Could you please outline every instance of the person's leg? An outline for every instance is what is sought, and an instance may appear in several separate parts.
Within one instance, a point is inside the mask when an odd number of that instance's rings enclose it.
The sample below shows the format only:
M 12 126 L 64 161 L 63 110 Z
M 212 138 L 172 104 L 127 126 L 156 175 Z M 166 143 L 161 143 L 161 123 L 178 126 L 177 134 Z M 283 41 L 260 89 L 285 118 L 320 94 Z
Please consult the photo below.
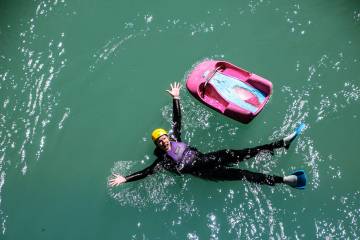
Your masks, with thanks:
M 251 158 L 255 156 L 260 152 L 265 150 L 268 151 L 273 152 L 274 149 L 281 148 L 285 146 L 284 140 L 282 139 L 280 140 L 272 143 L 259 146 L 256 147 L 239 150 L 226 149 L 208 153 L 204 154 L 204 157 L 208 159 L 205 159 L 210 162 L 214 162 L 220 165 L 233 164 L 238 163 L 246 159 L 247 159 Z
M 217 168 L 213 169 L 208 169 L 201 171 L 199 171 L 192 174 L 202 178 L 217 181 L 226 181 L 243 180 L 247 180 L 247 181 L 259 184 L 266 184 L 272 186 L 273 186 L 278 183 L 284 183 L 283 181 L 283 177 L 263 174 L 240 169 L 232 168 Z
M 305 124 L 300 124 L 295 130 L 295 131 L 282 139 L 269 144 L 264 145 L 251 148 L 248 148 L 240 150 L 236 150 L 226 149 L 214 152 L 204 154 L 204 161 L 215 166 L 235 164 L 247 159 L 251 158 L 255 156 L 260 152 L 266 150 L 273 154 L 273 150 L 275 149 L 284 147 L 288 149 L 290 145 L 301 132 L 305 128 Z

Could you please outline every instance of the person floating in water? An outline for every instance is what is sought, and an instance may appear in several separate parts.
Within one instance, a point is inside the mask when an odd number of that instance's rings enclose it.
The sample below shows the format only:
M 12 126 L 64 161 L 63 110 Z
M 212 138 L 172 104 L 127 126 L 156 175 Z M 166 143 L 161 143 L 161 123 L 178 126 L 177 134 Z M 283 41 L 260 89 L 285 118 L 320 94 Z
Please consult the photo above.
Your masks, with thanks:
M 296 188 L 303 189 L 306 183 L 305 173 L 301 170 L 296 172 L 288 176 L 279 176 L 253 172 L 232 167 L 235 164 L 255 156 L 262 151 L 270 151 L 272 154 L 274 149 L 283 148 L 288 149 L 291 143 L 301 131 L 304 126 L 303 124 L 298 127 L 295 132 L 282 139 L 269 144 L 240 150 L 226 149 L 207 153 L 203 153 L 181 141 L 181 114 L 179 93 L 181 87 L 180 83 L 170 84 L 171 90 L 166 91 L 173 97 L 173 124 L 172 135 L 165 130 L 160 128 L 156 129 L 152 132 L 152 139 L 156 146 L 154 153 L 157 158 L 151 165 L 142 170 L 124 177 L 113 173 L 113 177 L 109 181 L 109 185 L 113 187 L 128 182 L 139 180 L 157 172 L 162 168 L 177 174 L 191 174 L 198 177 L 214 181 L 225 180 L 245 180 L 260 184 L 266 184 L 271 186 L 282 183 Z

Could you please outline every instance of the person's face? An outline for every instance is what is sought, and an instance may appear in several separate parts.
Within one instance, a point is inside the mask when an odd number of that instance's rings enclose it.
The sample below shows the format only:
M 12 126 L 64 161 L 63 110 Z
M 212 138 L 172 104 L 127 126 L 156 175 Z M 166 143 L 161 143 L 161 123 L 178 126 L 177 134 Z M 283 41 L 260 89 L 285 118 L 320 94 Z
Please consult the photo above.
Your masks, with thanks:
M 161 150 L 166 151 L 170 150 L 171 146 L 170 144 L 170 140 L 168 136 L 167 135 L 163 135 L 156 141 L 157 145 Z

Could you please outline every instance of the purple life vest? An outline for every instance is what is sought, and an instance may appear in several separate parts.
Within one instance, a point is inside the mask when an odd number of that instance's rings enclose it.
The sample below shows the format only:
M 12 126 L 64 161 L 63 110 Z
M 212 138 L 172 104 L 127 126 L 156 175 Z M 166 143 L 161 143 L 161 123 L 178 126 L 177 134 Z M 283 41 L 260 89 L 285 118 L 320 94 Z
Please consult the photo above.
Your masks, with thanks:
M 178 164 L 185 165 L 191 163 L 196 153 L 196 152 L 191 149 L 190 149 L 188 145 L 182 142 L 175 142 L 171 141 L 171 150 L 170 150 L 165 154 L 170 157 Z

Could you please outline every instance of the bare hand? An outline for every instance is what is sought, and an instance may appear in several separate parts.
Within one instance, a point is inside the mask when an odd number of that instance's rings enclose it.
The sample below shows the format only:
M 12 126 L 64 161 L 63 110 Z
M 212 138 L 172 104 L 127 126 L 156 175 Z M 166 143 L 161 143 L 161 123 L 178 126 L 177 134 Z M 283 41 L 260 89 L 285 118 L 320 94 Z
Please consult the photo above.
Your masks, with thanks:
M 174 84 L 170 84 L 171 88 L 171 90 L 165 90 L 174 98 L 179 98 L 180 91 L 181 87 L 182 87 L 180 83 L 174 82 Z
M 112 187 L 116 186 L 120 186 L 119 185 L 126 182 L 126 180 L 123 176 L 116 174 L 113 173 L 112 176 L 113 174 L 113 178 L 109 180 L 108 184 Z

